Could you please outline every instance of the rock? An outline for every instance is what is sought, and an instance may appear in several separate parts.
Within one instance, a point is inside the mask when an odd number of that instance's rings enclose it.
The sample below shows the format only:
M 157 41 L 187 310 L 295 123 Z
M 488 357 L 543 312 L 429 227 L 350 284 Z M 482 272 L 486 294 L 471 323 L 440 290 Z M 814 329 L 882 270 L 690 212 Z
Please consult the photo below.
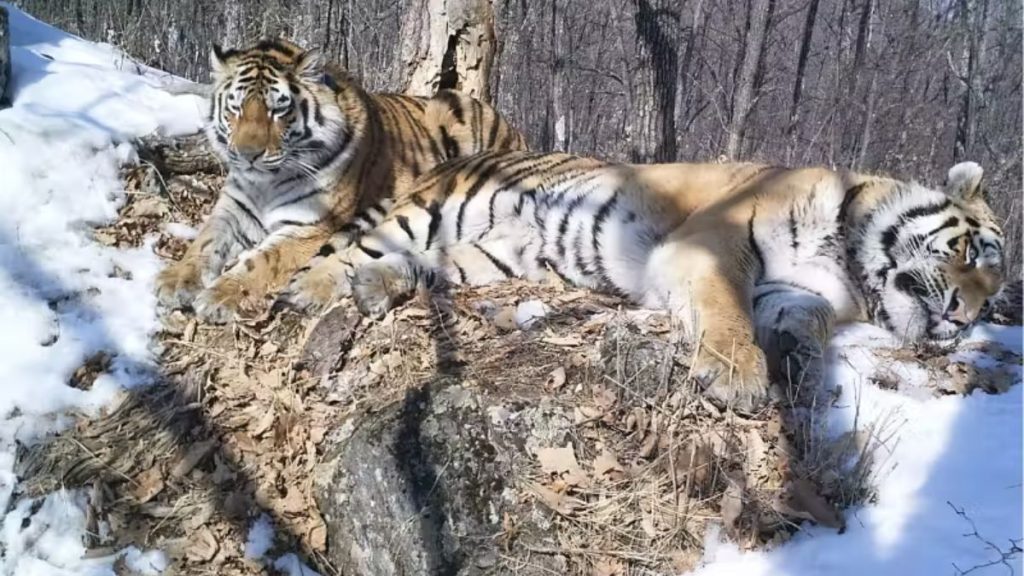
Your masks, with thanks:
M 465 366 L 474 366 L 472 382 L 455 363 L 438 361 L 439 369 L 383 406 L 372 406 L 355 413 L 336 427 L 314 476 L 314 496 L 327 525 L 328 560 L 340 573 L 357 575 L 501 573 L 515 565 L 519 574 L 542 574 L 565 571 L 565 556 L 556 553 L 565 542 L 558 536 L 559 517 L 580 513 L 585 493 L 566 493 L 613 478 L 624 479 L 627 467 L 616 461 L 594 477 L 595 463 L 610 459 L 607 445 L 598 453 L 593 443 L 576 444 L 577 454 L 584 458 L 573 468 L 581 478 L 546 472 L 541 454 L 576 443 L 581 431 L 573 417 L 573 405 L 592 400 L 605 377 L 622 376 L 636 394 L 636 404 L 621 400 L 621 410 L 663 397 L 685 370 L 673 372 L 675 345 L 645 336 L 632 327 L 615 324 L 593 338 L 594 364 L 573 373 L 574 380 L 588 376 L 587 384 L 560 391 L 560 400 L 544 384 L 552 369 L 545 363 L 564 361 L 564 348 L 545 342 L 552 338 L 517 331 L 513 346 L 536 365 L 520 368 L 501 361 L 493 368 L 509 381 L 488 372 L 489 363 L 467 344 L 461 349 Z M 348 323 L 329 318 L 321 334 L 351 334 Z M 339 381 L 359 378 L 345 373 L 367 368 L 352 360 L 337 375 Z M 552 506 L 536 495 L 540 492 L 577 504 L 573 506 Z M 310 339 L 317 350 L 332 350 L 324 337 Z M 372 334 L 356 336 L 363 346 L 375 339 Z M 391 374 L 375 385 L 388 387 Z M 333 357 L 326 365 L 337 367 L 340 361 Z M 617 413 L 615 407 L 605 406 L 608 414 Z M 490 349 L 495 358 L 504 353 Z

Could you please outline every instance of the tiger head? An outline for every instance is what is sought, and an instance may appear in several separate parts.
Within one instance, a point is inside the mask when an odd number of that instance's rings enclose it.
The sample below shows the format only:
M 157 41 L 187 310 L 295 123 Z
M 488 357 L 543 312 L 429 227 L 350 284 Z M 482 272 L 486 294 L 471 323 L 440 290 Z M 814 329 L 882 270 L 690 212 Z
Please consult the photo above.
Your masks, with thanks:
M 872 231 L 875 241 L 874 265 L 865 268 L 877 283 L 875 317 L 898 335 L 911 340 L 952 338 L 971 326 L 983 316 L 992 300 L 1004 286 L 1003 234 L 983 194 L 981 183 L 983 173 L 980 166 L 972 162 L 963 162 L 950 169 L 944 191 L 933 190 L 916 184 L 899 186 L 900 190 L 874 219 L 879 221 Z
M 286 39 L 261 40 L 255 47 L 243 50 L 223 49 L 214 44 L 210 57 L 214 89 L 211 99 L 209 137 L 215 149 L 232 169 L 260 172 L 276 172 L 286 167 L 309 172 L 319 154 L 324 154 L 327 144 L 341 132 L 342 118 L 334 100 L 334 93 L 325 81 L 324 70 L 317 51 L 303 49 Z

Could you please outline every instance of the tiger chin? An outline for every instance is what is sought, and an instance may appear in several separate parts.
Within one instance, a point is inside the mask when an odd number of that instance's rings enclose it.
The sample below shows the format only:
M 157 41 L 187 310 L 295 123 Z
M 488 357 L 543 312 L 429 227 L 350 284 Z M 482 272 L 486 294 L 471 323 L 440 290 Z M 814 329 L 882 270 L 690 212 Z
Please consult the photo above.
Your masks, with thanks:
M 577 285 L 620 294 L 645 307 L 664 309 L 677 316 L 700 345 L 692 370 L 711 398 L 740 412 L 755 413 L 769 402 L 769 382 L 780 383 L 791 398 L 822 380 L 824 350 L 837 323 L 872 321 L 908 341 L 954 338 L 975 323 L 1003 287 L 1003 236 L 983 196 L 981 167 L 971 162 L 952 167 L 943 190 L 883 177 L 817 168 L 793 169 L 751 164 L 618 165 L 561 154 L 487 153 L 445 164 L 427 176 L 374 227 L 357 236 L 349 247 L 323 254 L 306 274 L 321 274 L 330 300 L 352 297 L 363 314 L 382 316 L 411 290 L 422 284 L 484 285 L 513 277 L 541 280 L 550 268 Z
M 334 236 L 334 243 L 343 247 L 359 211 L 383 217 L 388 199 L 405 189 L 419 176 L 446 160 L 485 150 L 525 150 L 525 139 L 490 107 L 466 95 L 445 90 L 430 98 L 368 93 L 344 73 L 324 63 L 315 50 L 306 50 L 284 39 L 272 39 L 243 50 L 212 48 L 211 61 L 213 84 L 207 134 L 213 148 L 228 167 L 227 181 L 210 215 L 180 261 L 167 266 L 157 277 L 155 290 L 160 303 L 167 307 L 192 307 L 202 319 L 216 323 L 227 322 L 239 312 L 256 311 Z

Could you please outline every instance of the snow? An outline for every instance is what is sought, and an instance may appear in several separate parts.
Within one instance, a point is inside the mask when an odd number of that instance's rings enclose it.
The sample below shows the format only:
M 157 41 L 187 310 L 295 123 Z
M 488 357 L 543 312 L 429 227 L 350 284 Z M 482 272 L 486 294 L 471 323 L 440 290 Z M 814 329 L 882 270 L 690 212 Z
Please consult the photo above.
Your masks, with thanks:
M 130 139 L 158 130 L 168 134 L 195 132 L 202 124 L 204 104 L 195 96 L 171 96 L 159 88 L 169 76 L 132 63 L 114 47 L 87 42 L 48 26 L 5 4 L 10 13 L 13 107 L 0 111 L 0 280 L 0 350 L 4 350 L 0 370 L 0 510 L 6 511 L 0 536 L 0 574 L 110 574 L 114 557 L 82 560 L 85 521 L 83 496 L 74 492 L 59 492 L 37 500 L 10 501 L 17 482 L 13 471 L 15 442 L 29 443 L 70 423 L 69 410 L 92 412 L 110 403 L 121 389 L 145 382 L 152 363 L 150 335 L 158 327 L 151 283 L 161 264 L 149 245 L 133 250 L 117 250 L 93 242 L 89 228 L 113 220 L 125 198 L 118 174 L 119 165 L 134 158 Z M 100 349 L 116 354 L 112 372 L 99 378 L 87 392 L 66 385 L 74 370 Z M 151 553 L 127 551 L 126 561 L 147 565 L 152 573 L 167 564 Z
M 829 416 L 832 434 L 853 429 L 855 418 L 861 428 L 874 421 L 885 420 L 894 437 L 883 443 L 884 465 L 876 467 L 877 502 L 847 512 L 848 528 L 844 534 L 807 525 L 790 542 L 772 551 L 741 552 L 731 543 L 713 545 L 705 566 L 693 573 L 700 576 L 864 575 L 953 574 L 1000 559 L 1000 555 L 969 534 L 976 528 L 979 535 L 1005 551 L 1022 538 L 1022 480 L 1024 461 L 1021 366 L 1015 366 L 1017 384 L 1004 394 L 991 396 L 978 391 L 968 397 L 913 395 L 881 389 L 863 378 L 883 366 L 913 380 L 927 373 L 874 356 L 871 350 L 898 344 L 886 333 L 874 327 L 857 325 L 842 330 L 833 341 L 829 380 L 843 390 Z M 983 325 L 975 328 L 965 342 L 994 342 L 1020 355 L 1022 348 L 1021 328 Z M 970 572 L 978 575 L 1009 573 L 1005 565 L 997 564 Z M 1019 553 L 1008 561 L 1017 575 L 1023 572 Z M 964 512 L 968 520 L 958 515 L 953 507 Z M 959 351 L 952 358 L 964 357 Z
M 307 566 L 294 554 L 290 553 L 282 556 L 273 563 L 273 567 L 277 570 L 288 576 L 320 576 L 320 574 Z
M 273 523 L 267 514 L 261 514 L 253 523 L 248 534 L 244 552 L 245 558 L 252 560 L 261 560 L 273 545 L 274 533 Z
M 11 14 L 14 107 L 0 112 L 0 286 L 0 383 L 0 576 L 110 575 L 118 557 L 139 574 L 158 574 L 169 564 L 164 553 L 131 548 L 103 557 L 83 559 L 82 536 L 86 531 L 85 494 L 65 490 L 34 499 L 16 499 L 15 443 L 29 443 L 72 423 L 71 411 L 93 412 L 109 404 L 121 389 L 145 383 L 153 365 L 150 336 L 158 327 L 151 284 L 160 264 L 149 245 L 120 251 L 92 241 L 90 228 L 112 220 L 125 197 L 118 176 L 119 166 L 136 158 L 129 140 L 156 130 L 171 134 L 194 132 L 200 125 L 205 106 L 198 97 L 170 95 L 160 88 L 177 81 L 163 73 L 134 64 L 115 48 L 77 39 L 7 6 Z M 837 434 L 881 420 L 891 435 L 882 442 L 882 466 L 876 467 L 877 501 L 849 512 L 846 534 L 807 525 L 788 543 L 772 551 L 742 552 L 711 532 L 702 575 L 860 575 L 955 574 L 954 563 L 964 570 L 993 561 L 995 553 L 970 534 L 972 520 L 979 534 L 1004 550 L 1022 536 L 1022 388 L 1017 384 L 1006 394 L 935 397 L 927 391 L 929 373 L 914 364 L 883 358 L 878 350 L 899 346 L 887 332 L 868 326 L 853 326 L 838 333 L 830 351 L 830 383 L 842 392 L 829 414 L 828 433 Z M 253 522 L 244 554 L 292 575 L 314 575 L 293 553 L 268 560 L 274 527 L 264 515 Z M 101 349 L 115 354 L 114 369 L 86 392 L 66 385 L 71 373 L 87 358 Z M 966 343 L 993 342 L 1021 353 L 1021 328 L 978 326 Z M 909 385 L 910 392 L 883 390 L 865 378 L 882 368 Z M 524 326 L 549 313 L 532 300 L 517 307 L 515 321 Z M 956 352 L 954 359 L 992 367 L 1000 361 L 980 350 Z M 188 227 L 168 223 L 165 230 L 182 238 L 196 233 Z M 997 565 L 971 574 L 1004 574 L 1006 567 Z M 1020 364 L 1007 368 L 1020 379 Z M 1009 562 L 1021 573 L 1019 555 Z

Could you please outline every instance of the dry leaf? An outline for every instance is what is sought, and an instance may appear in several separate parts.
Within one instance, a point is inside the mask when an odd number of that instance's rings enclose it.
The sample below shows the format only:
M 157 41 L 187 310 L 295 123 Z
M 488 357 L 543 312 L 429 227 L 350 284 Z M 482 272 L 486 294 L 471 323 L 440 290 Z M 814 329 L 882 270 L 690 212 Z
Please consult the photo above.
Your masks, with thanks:
M 626 566 L 621 560 L 606 558 L 597 561 L 594 565 L 591 574 L 593 576 L 626 576 Z
M 189 448 L 185 455 L 175 466 L 171 471 L 170 475 L 174 478 L 181 478 L 186 475 L 207 456 L 213 451 L 217 444 L 215 440 L 211 439 L 195 443 Z
M 273 406 L 269 406 L 265 411 L 257 423 L 251 429 L 252 436 L 258 438 L 263 436 L 266 432 L 270 430 L 274 423 L 276 416 Z
M 209 562 L 215 557 L 219 549 L 219 545 L 214 535 L 208 527 L 203 526 L 191 534 L 188 539 L 188 546 L 186 552 L 186 556 L 194 562 Z
M 539 484 L 530 482 L 529 488 L 534 494 L 545 506 L 558 513 L 565 516 L 571 516 L 585 504 L 583 502 L 564 493 L 557 492 Z
M 625 471 L 621 464 L 619 463 L 615 454 L 606 448 L 595 459 L 593 463 L 594 472 L 594 476 L 600 478 L 606 478 L 614 482 L 622 480 L 625 476 Z
M 780 513 L 812 520 L 821 525 L 837 529 L 841 532 L 845 530 L 845 521 L 839 511 L 825 500 L 818 492 L 814 484 L 804 478 L 795 478 L 787 486 L 785 491 L 788 496 L 780 501 L 776 507 Z
M 133 495 L 140 505 L 149 501 L 163 490 L 165 485 L 162 472 L 158 466 L 154 466 L 138 475 L 135 479 L 136 485 L 133 491 Z
M 538 451 L 537 456 L 542 469 L 546 473 L 558 475 L 570 485 L 582 486 L 587 484 L 589 480 L 585 472 L 581 469 L 575 456 L 572 444 L 571 443 L 564 447 L 558 448 L 543 448 Z
M 134 218 L 155 218 L 165 216 L 168 212 L 168 208 L 165 202 L 161 198 L 154 196 L 137 196 L 127 210 L 127 216 Z
M 743 493 L 744 489 L 742 476 L 731 472 L 726 474 L 728 485 L 722 496 L 720 505 L 722 521 L 724 526 L 729 533 L 734 533 L 737 521 L 742 513 L 743 507 Z
M 641 522 L 641 527 L 647 536 L 652 539 L 656 538 L 658 534 L 654 521 L 653 515 L 649 511 L 642 513 Z
M 519 327 L 516 322 L 516 308 L 512 306 L 505 306 L 499 310 L 492 320 L 495 326 L 500 330 L 507 332 L 515 330 Z
M 583 342 L 579 337 L 571 335 L 570 336 L 560 337 L 554 337 L 556 336 L 542 338 L 541 341 L 548 344 L 559 346 L 580 346 Z
M 558 367 L 549 374 L 545 383 L 545 388 L 552 390 L 558 390 L 566 383 L 566 372 L 564 367 Z
M 307 507 L 305 497 L 301 491 L 298 488 L 290 487 L 285 497 L 279 500 L 281 510 L 287 513 L 291 513 L 293 514 L 305 511 Z

